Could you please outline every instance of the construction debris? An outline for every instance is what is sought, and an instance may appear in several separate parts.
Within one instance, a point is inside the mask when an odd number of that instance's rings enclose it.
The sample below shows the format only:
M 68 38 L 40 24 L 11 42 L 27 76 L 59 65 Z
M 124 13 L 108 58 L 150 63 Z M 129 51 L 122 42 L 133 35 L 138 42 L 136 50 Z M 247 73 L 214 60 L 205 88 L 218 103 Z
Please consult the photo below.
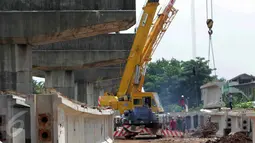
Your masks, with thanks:
M 206 122 L 208 123 L 204 126 L 200 126 L 202 127 L 198 128 L 198 130 L 194 132 L 191 136 L 194 137 L 205 138 L 209 138 L 213 137 L 216 133 L 218 129 L 218 124 L 216 123 L 210 122 Z
M 245 132 L 238 132 L 232 135 L 225 136 L 215 140 L 213 141 L 209 140 L 205 143 L 252 143 L 252 139 L 246 136 Z
M 166 139 L 162 139 L 152 142 L 153 143 L 204 143 L 209 139 L 195 138 L 168 138 Z

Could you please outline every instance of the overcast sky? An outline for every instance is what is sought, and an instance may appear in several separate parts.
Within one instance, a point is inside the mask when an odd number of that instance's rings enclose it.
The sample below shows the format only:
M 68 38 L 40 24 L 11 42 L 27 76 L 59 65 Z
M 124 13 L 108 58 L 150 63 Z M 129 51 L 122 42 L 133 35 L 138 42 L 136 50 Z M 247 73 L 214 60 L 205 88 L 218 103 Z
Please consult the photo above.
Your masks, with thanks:
M 217 71 L 217 75 L 229 79 L 241 73 L 246 73 L 255 75 L 255 63 L 253 66 L 253 61 L 255 61 L 255 0 L 213 0 L 213 9 L 214 11 L 213 16 L 214 20 L 213 35 L 213 45 L 215 56 L 215 60 Z M 192 58 L 192 50 L 191 27 L 191 0 L 177 0 L 174 7 L 179 10 L 179 11 L 172 23 L 165 34 L 154 55 L 153 56 L 153 61 L 162 58 L 168 59 L 175 58 L 179 60 L 188 60 Z M 205 22 L 206 20 L 206 0 L 195 0 L 196 24 L 196 42 L 197 56 L 208 58 L 208 29 Z M 140 18 L 142 7 L 146 0 L 136 0 L 137 20 Z M 161 5 L 163 6 L 170 0 L 160 0 Z M 127 32 L 133 31 L 133 26 L 129 31 Z
M 213 35 L 213 44 L 217 73 L 221 77 L 225 77 L 227 80 L 241 73 L 246 73 L 255 75 L 255 64 L 252 62 L 255 61 L 255 0 L 213 0 L 213 5 L 214 11 L 213 16 L 214 20 Z M 188 60 L 192 58 L 191 20 L 191 0 L 177 0 L 174 7 L 179 10 L 179 11 L 172 23 L 165 34 L 154 55 L 153 56 L 153 61 L 162 58 L 168 59 L 175 58 L 179 60 Z M 207 58 L 208 52 L 208 30 L 205 23 L 206 19 L 206 0 L 195 0 L 196 8 L 195 10 L 196 14 L 196 42 L 197 56 L 203 57 Z M 145 0 L 136 0 L 137 21 L 140 17 Z M 164 6 L 170 0 L 160 0 L 160 6 Z M 129 33 L 134 31 L 134 26 L 128 30 L 120 33 Z

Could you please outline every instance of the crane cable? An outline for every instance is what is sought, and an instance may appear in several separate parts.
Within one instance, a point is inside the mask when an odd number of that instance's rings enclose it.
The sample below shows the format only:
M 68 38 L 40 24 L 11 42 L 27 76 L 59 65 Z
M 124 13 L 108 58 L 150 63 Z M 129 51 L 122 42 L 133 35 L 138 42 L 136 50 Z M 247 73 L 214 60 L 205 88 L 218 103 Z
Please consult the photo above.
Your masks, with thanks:
M 212 50 L 213 65 L 213 69 L 215 73 L 215 77 L 216 75 L 216 70 L 215 61 L 213 47 L 212 38 L 213 30 L 212 32 L 213 22 L 213 7 L 212 0 L 206 0 L 206 13 L 207 19 L 206 23 L 208 28 L 209 28 L 208 32 L 209 36 L 209 42 L 208 57 L 208 67 L 210 62 L 210 56 Z M 211 5 L 210 10 L 211 8 L 210 14 L 211 14 L 209 18 L 209 12 L 208 1 L 210 1 L 210 7 Z

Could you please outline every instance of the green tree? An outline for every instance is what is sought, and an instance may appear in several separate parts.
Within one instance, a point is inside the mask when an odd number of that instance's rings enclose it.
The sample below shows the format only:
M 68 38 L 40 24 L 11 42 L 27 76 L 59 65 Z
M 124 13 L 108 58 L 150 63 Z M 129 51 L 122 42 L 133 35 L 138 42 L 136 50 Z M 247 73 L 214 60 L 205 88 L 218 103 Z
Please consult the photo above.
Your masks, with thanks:
M 41 94 L 44 88 L 44 82 L 40 81 L 42 82 L 37 82 L 36 80 L 32 80 L 33 94 Z
M 210 81 L 216 80 L 219 78 L 215 76 L 211 76 L 212 70 L 208 65 L 208 61 L 203 58 L 198 57 L 194 60 L 184 61 L 179 61 L 175 59 L 168 60 L 162 59 L 155 62 L 149 63 L 145 79 L 144 90 L 150 92 L 157 92 L 159 95 L 162 104 L 165 109 L 168 110 L 171 104 L 178 104 L 180 99 L 181 95 L 183 95 L 190 98 L 188 102 L 190 107 L 192 106 L 196 107 L 201 104 L 201 97 L 200 86 Z

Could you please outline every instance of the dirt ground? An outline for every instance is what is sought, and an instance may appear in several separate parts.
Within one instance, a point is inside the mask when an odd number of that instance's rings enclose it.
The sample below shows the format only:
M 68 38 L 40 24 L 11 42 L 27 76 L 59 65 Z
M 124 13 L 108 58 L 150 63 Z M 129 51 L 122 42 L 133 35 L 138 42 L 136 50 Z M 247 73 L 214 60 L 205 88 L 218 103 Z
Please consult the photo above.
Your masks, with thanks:
M 141 140 L 142 139 L 138 140 L 115 140 L 115 142 L 113 143 L 204 143 L 209 139 L 193 138 L 165 138 L 163 139 L 147 139 L 149 140 L 145 139 Z

